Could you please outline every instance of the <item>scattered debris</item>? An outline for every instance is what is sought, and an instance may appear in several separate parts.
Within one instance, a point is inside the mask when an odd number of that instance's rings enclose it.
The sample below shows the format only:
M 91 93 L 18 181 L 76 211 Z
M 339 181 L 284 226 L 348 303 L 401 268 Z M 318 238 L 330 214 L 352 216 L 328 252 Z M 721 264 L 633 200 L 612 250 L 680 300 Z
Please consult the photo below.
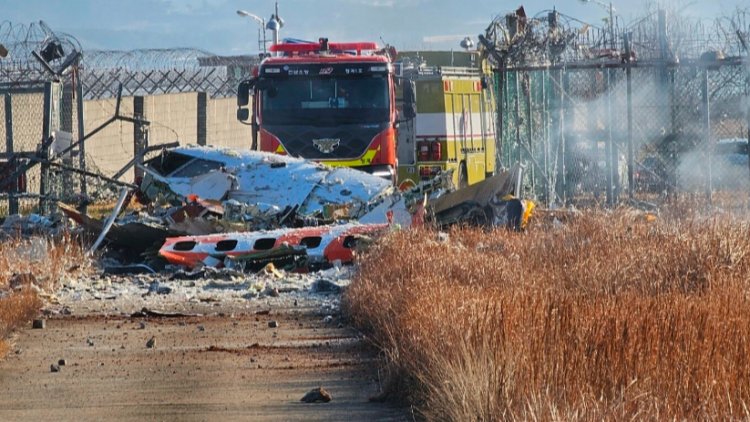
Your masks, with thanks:
M 150 348 L 148 349 L 154 348 L 155 344 L 155 337 L 152 336 L 146 343 L 146 348 Z
M 126 275 L 149 274 L 156 274 L 156 271 L 148 265 L 140 263 L 141 264 L 120 265 L 108 266 L 103 269 L 103 274 L 108 275 Z
M 55 373 L 59 372 L 60 371 L 60 367 L 57 365 L 54 364 L 50 365 L 50 372 Z
M 307 403 L 313 403 L 322 402 L 326 403 L 331 401 L 332 397 L 330 393 L 326 390 L 321 387 L 313 389 L 307 393 L 302 397 L 300 401 Z
M 0 231 L 4 235 L 17 237 L 22 236 L 26 237 L 41 234 L 49 234 L 56 231 L 59 225 L 58 222 L 52 220 L 46 217 L 34 213 L 26 215 L 13 214 L 5 217 L 0 227 Z
M 325 278 L 318 278 L 315 282 L 311 287 L 311 291 L 315 293 L 340 293 L 342 289 L 341 287 L 329 279 Z
M 153 281 L 149 286 L 148 292 L 145 294 L 157 294 L 162 295 L 169 294 L 173 291 L 170 287 L 161 285 L 158 281 Z
M 500 173 L 483 181 L 454 192 L 443 195 L 428 204 L 435 221 L 439 226 L 443 227 L 455 224 L 467 224 L 485 227 L 506 227 L 510 229 L 519 230 L 525 226 L 534 207 L 530 201 L 519 200 L 514 196 L 522 191 L 522 183 L 523 169 L 519 164 L 511 169 Z
M 157 317 L 168 318 L 191 317 L 199 317 L 203 314 L 192 314 L 176 312 L 177 313 L 164 312 L 152 310 L 144 307 L 139 311 L 135 312 L 131 314 L 131 318 L 144 317 Z

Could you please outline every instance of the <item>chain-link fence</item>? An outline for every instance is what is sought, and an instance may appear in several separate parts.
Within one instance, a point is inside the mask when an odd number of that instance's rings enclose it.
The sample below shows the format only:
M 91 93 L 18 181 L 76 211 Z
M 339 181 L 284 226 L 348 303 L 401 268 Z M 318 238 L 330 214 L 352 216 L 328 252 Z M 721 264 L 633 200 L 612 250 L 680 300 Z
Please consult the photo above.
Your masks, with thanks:
M 194 92 L 205 92 L 212 98 L 223 98 L 235 96 L 238 83 L 251 75 L 252 68 L 260 62 L 260 57 L 243 55 L 237 56 L 218 56 L 205 51 L 187 48 L 175 49 L 149 49 L 125 51 L 108 51 L 94 50 L 86 52 L 84 62 L 83 93 L 86 99 L 99 99 L 115 97 L 121 84 L 124 95 L 149 95 Z
M 72 36 L 54 32 L 42 22 L 25 25 L 2 22 L 0 26 L 0 42 L 8 53 L 0 59 L 0 215 L 18 212 L 50 212 L 57 200 L 82 206 L 95 201 L 116 197 L 119 188 L 134 181 L 134 164 L 141 159 L 139 154 L 158 144 L 179 142 L 203 144 L 237 139 L 239 144 L 250 136 L 236 127 L 225 129 L 226 123 L 234 121 L 234 97 L 238 82 L 248 77 L 259 58 L 247 56 L 223 57 L 192 49 L 81 52 L 80 44 Z
M 543 18 L 521 19 L 517 12 L 493 23 L 496 31 L 505 37 L 483 41 L 497 67 L 495 83 L 498 94 L 499 162 L 507 167 L 518 161 L 527 164 L 527 193 L 546 203 L 613 204 L 629 199 L 656 201 L 678 192 L 699 192 L 709 199 L 718 191 L 750 193 L 750 165 L 747 160 L 750 119 L 750 68 L 747 41 L 750 28 L 744 12 L 729 20 L 733 25 L 735 37 L 700 36 L 708 29 L 681 21 L 671 28 L 665 12 L 657 11 L 613 37 L 608 35 L 618 28 L 596 29 L 592 37 L 587 25 L 569 26 L 553 11 Z M 609 42 L 613 39 L 619 40 L 616 46 Z
M 7 52 L 0 60 L 0 97 L 2 104 L 3 118 L 0 123 L 2 135 L 2 151 L 0 155 L 0 195 L 3 199 L 0 209 L 4 214 L 43 208 L 51 200 L 73 191 L 74 180 L 69 173 L 61 173 L 46 165 L 39 165 L 40 160 L 48 158 L 54 148 L 61 150 L 62 143 L 69 145 L 78 134 L 78 125 L 74 123 L 77 116 L 70 87 L 74 87 L 80 48 L 75 38 L 65 34 L 57 34 L 42 22 L 26 25 L 15 25 L 4 21 L 0 26 L 0 42 Z M 75 168 L 72 162 L 66 162 L 70 168 Z
M 631 67 L 626 64 L 602 68 L 587 66 L 516 70 L 504 70 L 497 73 L 497 83 L 500 91 L 501 135 L 500 161 L 507 166 L 516 161 L 530 163 L 529 182 L 531 193 L 546 202 L 592 201 L 614 203 L 625 198 L 653 199 L 678 191 L 701 191 L 709 195 L 716 190 L 748 189 L 750 182 L 747 148 L 748 113 L 747 106 L 748 78 L 741 60 L 716 64 L 695 62 L 667 67 Z

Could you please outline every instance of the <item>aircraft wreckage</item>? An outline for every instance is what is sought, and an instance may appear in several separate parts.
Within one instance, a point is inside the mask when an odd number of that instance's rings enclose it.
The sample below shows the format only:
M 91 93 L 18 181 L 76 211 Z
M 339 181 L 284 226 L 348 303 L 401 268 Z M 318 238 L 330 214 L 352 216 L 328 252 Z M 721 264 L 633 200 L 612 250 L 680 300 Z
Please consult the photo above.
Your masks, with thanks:
M 309 270 L 353 261 L 355 244 L 365 239 L 370 239 L 394 227 L 407 227 L 430 219 L 439 226 L 461 223 L 521 228 L 520 219 L 527 220 L 525 203 L 511 196 L 520 191 L 521 169 L 516 167 L 463 190 L 453 192 L 449 173 L 400 193 L 389 180 L 349 168 L 333 168 L 302 159 L 262 152 L 191 146 L 166 149 L 140 166 L 144 175 L 135 196 L 144 205 L 140 210 L 120 215 L 121 207 L 129 200 L 124 191 L 109 220 L 101 221 L 79 213 L 72 207 L 60 203 L 60 209 L 69 217 L 114 248 L 125 249 L 137 254 L 158 249 L 160 255 L 170 263 L 193 268 L 200 266 L 258 268 L 270 262 L 290 270 Z

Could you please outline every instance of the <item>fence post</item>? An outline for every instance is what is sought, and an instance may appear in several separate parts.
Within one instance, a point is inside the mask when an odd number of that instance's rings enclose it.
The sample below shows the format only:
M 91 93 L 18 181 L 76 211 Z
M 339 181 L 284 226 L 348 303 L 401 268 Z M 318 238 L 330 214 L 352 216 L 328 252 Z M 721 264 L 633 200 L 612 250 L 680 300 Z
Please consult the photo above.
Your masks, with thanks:
M 133 151 L 135 160 L 134 173 L 134 181 L 140 180 L 143 176 L 143 172 L 139 166 L 143 164 L 143 153 L 148 146 L 147 131 L 147 127 L 141 122 L 145 117 L 145 105 L 143 96 L 133 96 L 133 107 L 135 120 L 133 133 L 134 139 L 134 149 Z
M 565 162 L 564 156 L 565 154 L 565 138 L 564 119 L 565 109 L 564 105 L 565 101 L 565 90 L 563 78 L 563 69 L 560 68 L 553 77 L 557 89 L 558 95 L 553 95 L 554 102 L 552 126 L 557 139 L 554 163 L 556 170 L 556 177 L 555 186 L 558 198 L 561 200 L 563 205 L 566 203 Z
M 17 162 L 13 156 L 14 151 L 13 138 L 13 122 L 12 97 L 10 93 L 5 93 L 4 98 L 5 123 L 6 137 L 6 152 L 9 159 L 8 163 L 15 163 L 17 166 Z M 18 214 L 18 199 L 16 195 L 18 184 L 16 179 L 9 182 L 9 187 L 8 191 L 9 197 L 9 215 Z M 15 172 L 15 165 L 9 166 L 10 172 Z
M 78 137 L 80 141 L 78 148 L 79 160 L 79 166 L 81 170 L 86 170 L 86 160 L 85 141 L 81 141 L 85 135 L 84 126 L 84 109 L 83 86 L 80 73 L 80 68 L 77 64 L 74 70 L 74 75 L 76 94 L 77 118 Z M 87 180 L 84 174 L 80 174 L 80 192 L 82 200 L 79 211 L 85 214 L 87 213 L 87 204 L 88 200 L 87 195 Z
M 627 152 L 628 156 L 627 160 L 628 172 L 628 183 L 629 199 L 634 199 L 634 193 L 635 189 L 634 180 L 634 158 L 633 135 L 633 117 L 632 94 L 632 71 L 630 63 L 631 51 L 630 39 L 631 33 L 624 33 L 625 52 L 627 60 L 626 67 L 627 110 Z
M 504 113 L 505 109 L 504 104 L 504 97 L 506 92 L 504 84 L 505 82 L 505 69 L 501 66 L 500 68 L 495 70 L 494 73 L 496 76 L 496 96 L 495 98 L 497 111 L 495 129 L 495 141 L 496 149 L 495 153 L 496 157 L 496 170 L 497 172 L 498 165 L 503 167 L 503 154 L 504 150 L 503 146 L 504 134 Z
M 545 178 L 545 205 L 549 208 L 552 202 L 553 193 L 551 184 L 550 173 L 549 131 L 549 109 L 547 89 L 547 85 L 549 76 L 547 70 L 542 70 L 541 85 L 541 110 L 543 122 L 542 128 L 543 144 L 543 162 Z
M 72 135 L 74 133 L 73 128 L 73 101 L 74 95 L 71 87 L 63 86 L 62 100 L 60 110 L 61 116 L 60 129 L 63 131 L 68 132 Z M 61 193 L 66 194 L 73 195 L 74 189 L 72 188 L 73 184 L 73 174 L 68 170 L 61 170 L 62 176 L 62 185 L 68 189 L 62 189 Z M 72 153 L 67 153 L 62 159 L 64 165 L 72 167 Z
M 518 162 L 521 163 L 522 161 L 521 133 L 520 122 L 521 118 L 520 103 L 520 98 L 521 92 L 519 79 L 520 75 L 519 71 L 515 71 L 514 75 L 515 77 L 515 112 L 514 117 L 515 133 L 516 147 L 518 152 L 517 157 Z
M 606 68 L 606 86 L 607 92 L 606 96 L 607 102 L 607 125 L 608 129 L 607 140 L 605 149 L 606 189 L 606 201 L 609 206 L 613 205 L 615 201 L 614 182 L 614 168 L 613 157 L 615 153 L 614 150 L 612 132 L 613 119 L 612 112 L 612 91 L 611 70 Z
M 564 195 L 563 200 L 567 203 L 569 196 L 575 196 L 569 194 L 571 188 L 576 188 L 569 186 L 568 169 L 571 167 L 570 162 L 571 159 L 570 154 L 568 130 L 574 119 L 575 105 L 571 106 L 572 103 L 570 95 L 570 72 L 566 69 L 563 73 L 562 83 L 563 81 L 563 117 L 561 121 L 561 149 L 562 163 L 561 172 Z
M 206 92 L 197 92 L 197 144 L 205 146 L 207 142 L 207 96 Z
M 53 96 L 52 94 L 53 86 L 51 82 L 45 82 L 44 87 L 44 92 L 42 138 L 40 141 L 38 155 L 40 159 L 49 160 L 49 148 L 45 148 L 52 133 L 52 106 Z M 50 191 L 49 181 L 50 173 L 49 165 L 43 161 L 40 166 L 39 208 L 42 215 L 47 214 L 47 196 Z
M 532 76 L 536 73 L 526 72 L 525 75 L 528 82 L 527 90 L 525 90 L 526 98 L 526 108 L 527 106 L 526 115 L 527 129 L 528 151 L 531 162 L 536 162 L 536 158 L 534 157 L 533 134 L 532 103 L 532 90 L 534 85 L 532 83 Z M 537 169 L 533 165 L 528 168 L 530 176 L 530 181 L 532 192 L 536 192 L 536 175 Z
M 706 177 L 706 198 L 710 206 L 712 203 L 712 159 L 711 136 L 710 100 L 709 93 L 709 68 L 706 66 L 703 73 L 702 96 L 703 101 L 705 141 L 704 151 L 706 155 L 707 170 Z
M 747 102 L 746 113 L 746 128 L 748 144 L 746 148 L 746 152 L 750 158 L 750 64 L 748 62 L 746 65 L 745 94 Z M 749 179 L 750 177 L 750 159 L 748 161 Z M 750 60 L 750 50 L 745 58 Z

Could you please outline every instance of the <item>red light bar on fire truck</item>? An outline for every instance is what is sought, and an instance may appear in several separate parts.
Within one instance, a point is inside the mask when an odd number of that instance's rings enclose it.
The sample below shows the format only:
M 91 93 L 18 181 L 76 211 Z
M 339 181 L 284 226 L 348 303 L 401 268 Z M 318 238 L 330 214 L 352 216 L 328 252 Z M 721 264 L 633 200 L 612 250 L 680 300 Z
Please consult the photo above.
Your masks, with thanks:
M 282 43 L 278 44 L 275 44 L 270 47 L 270 52 L 295 53 L 309 53 L 321 51 L 322 43 Z M 358 55 L 363 51 L 371 51 L 378 50 L 378 45 L 373 42 L 351 42 L 337 43 L 333 42 L 328 44 L 329 51 L 356 51 Z

